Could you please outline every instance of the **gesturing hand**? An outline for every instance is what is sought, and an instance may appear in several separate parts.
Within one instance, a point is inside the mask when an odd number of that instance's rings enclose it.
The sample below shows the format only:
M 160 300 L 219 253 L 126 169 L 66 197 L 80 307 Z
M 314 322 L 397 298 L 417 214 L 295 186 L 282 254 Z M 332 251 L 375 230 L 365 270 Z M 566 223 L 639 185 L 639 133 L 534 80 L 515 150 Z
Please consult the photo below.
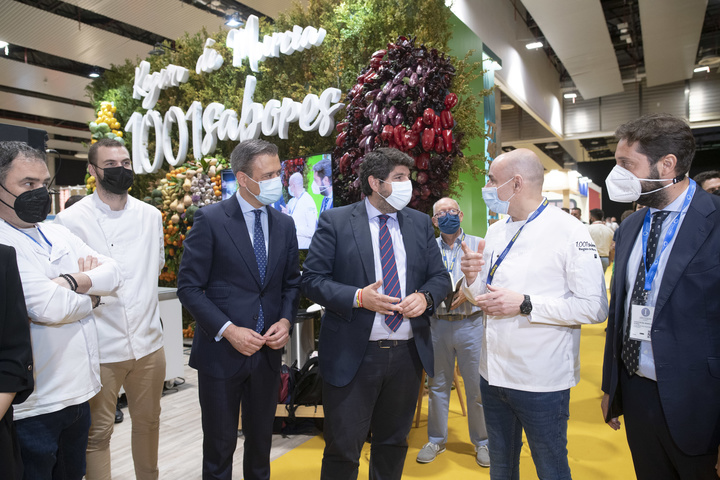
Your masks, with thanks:
M 228 340 L 235 349 L 243 355 L 250 356 L 256 352 L 265 344 L 266 340 L 263 336 L 253 330 L 231 324 L 226 329 L 223 333 L 222 336 Z
M 379 280 L 374 283 L 367 286 L 362 289 L 362 307 L 366 309 L 386 315 L 390 315 L 394 313 L 394 311 L 400 311 L 400 307 L 396 304 L 402 299 L 389 296 L 379 293 L 378 289 L 382 287 L 383 281 Z
M 463 252 L 463 256 L 461 260 L 461 269 L 465 277 L 468 286 L 474 283 L 485 262 L 483 256 L 485 245 L 485 239 L 480 239 L 476 252 L 474 252 L 469 248 L 465 242 L 461 242 L 461 247 Z
M 486 313 L 490 315 L 516 315 L 520 313 L 520 306 L 524 299 L 524 295 L 507 289 L 491 285 L 487 285 L 488 293 L 483 294 L 476 297 L 477 305 Z
M 414 318 L 424 313 L 427 308 L 427 302 L 424 295 L 418 292 L 412 294 L 405 297 L 397 306 L 400 313 L 402 313 L 405 318 Z

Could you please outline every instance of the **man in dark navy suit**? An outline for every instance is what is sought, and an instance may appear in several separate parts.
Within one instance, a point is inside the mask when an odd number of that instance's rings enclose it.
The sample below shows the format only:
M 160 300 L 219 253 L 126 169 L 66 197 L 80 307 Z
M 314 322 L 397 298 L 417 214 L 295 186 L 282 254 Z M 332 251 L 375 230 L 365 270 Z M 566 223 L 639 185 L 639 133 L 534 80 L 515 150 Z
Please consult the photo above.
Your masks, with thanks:
M 720 474 L 719 460 L 720 430 L 720 198 L 707 193 L 687 177 L 695 149 L 693 134 L 684 120 L 665 114 L 645 115 L 619 127 L 615 134 L 619 141 L 615 156 L 617 165 L 605 181 L 611 200 L 624 202 L 637 201 L 646 207 L 628 217 L 617 230 L 615 275 L 609 314 L 602 383 L 602 410 L 606 422 L 616 430 L 620 427 L 619 415 L 624 415 L 627 437 L 638 479 L 717 479 Z
M 366 155 L 359 174 L 365 199 L 352 205 L 328 210 L 322 213 L 305 262 L 302 282 L 304 294 L 327 309 L 322 321 L 319 347 L 320 369 L 323 377 L 324 431 L 326 445 L 323 458 L 321 479 L 346 479 L 357 478 L 361 448 L 370 430 L 371 436 L 370 478 L 378 480 L 400 479 L 407 450 L 407 436 L 411 426 L 423 366 L 429 375 L 433 375 L 433 357 L 429 317 L 451 291 L 449 276 L 445 270 L 429 216 L 405 207 L 412 197 L 412 185 L 409 178 L 413 160 L 396 149 L 381 148 Z
M 184 244 L 185 248 L 178 276 L 178 297 L 195 319 L 197 325 L 189 365 L 198 370 L 198 387 L 204 437 L 203 446 L 203 479 L 231 479 L 233 454 L 236 447 L 239 410 L 242 402 L 243 431 L 245 435 L 243 473 L 245 479 L 268 479 L 270 475 L 269 458 L 280 377 L 281 351 L 287 342 L 299 301 L 299 258 L 294 224 L 291 218 L 267 206 L 278 200 L 282 187 L 280 178 L 281 168 L 276 146 L 262 140 L 249 140 L 239 144 L 232 153 L 231 166 L 239 184 L 236 195 L 220 203 L 204 207 L 196 213 L 192 229 Z

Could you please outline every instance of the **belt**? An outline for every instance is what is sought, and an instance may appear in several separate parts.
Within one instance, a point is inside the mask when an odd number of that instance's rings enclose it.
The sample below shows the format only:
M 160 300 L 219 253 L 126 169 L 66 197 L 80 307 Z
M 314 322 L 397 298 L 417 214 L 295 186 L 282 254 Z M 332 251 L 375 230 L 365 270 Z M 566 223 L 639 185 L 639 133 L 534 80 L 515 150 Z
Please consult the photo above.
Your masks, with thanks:
M 465 319 L 470 318 L 477 318 L 481 316 L 483 312 L 477 312 L 469 315 L 461 314 L 446 314 L 436 315 L 440 319 L 450 321 L 456 321 Z
M 379 348 L 386 349 L 394 347 L 406 345 L 413 340 L 410 339 L 406 340 L 386 339 L 383 339 L 375 341 L 370 341 L 369 344 L 376 344 Z

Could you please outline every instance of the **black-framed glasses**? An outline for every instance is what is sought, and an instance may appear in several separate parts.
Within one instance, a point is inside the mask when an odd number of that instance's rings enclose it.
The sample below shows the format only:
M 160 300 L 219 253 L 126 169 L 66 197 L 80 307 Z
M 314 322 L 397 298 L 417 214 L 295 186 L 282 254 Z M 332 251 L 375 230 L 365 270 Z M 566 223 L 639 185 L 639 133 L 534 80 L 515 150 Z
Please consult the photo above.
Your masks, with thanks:
M 460 211 L 461 210 L 455 209 L 448 209 L 450 210 L 440 211 L 432 215 L 436 218 L 441 218 L 445 217 L 447 214 L 454 215 L 459 215 Z

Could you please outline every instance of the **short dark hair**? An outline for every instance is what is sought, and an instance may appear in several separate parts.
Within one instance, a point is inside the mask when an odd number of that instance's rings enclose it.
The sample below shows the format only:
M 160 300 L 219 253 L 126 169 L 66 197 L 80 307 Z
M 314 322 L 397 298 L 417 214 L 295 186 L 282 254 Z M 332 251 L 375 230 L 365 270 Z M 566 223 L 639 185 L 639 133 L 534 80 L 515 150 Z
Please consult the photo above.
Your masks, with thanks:
M 595 209 L 591 209 L 589 213 L 591 218 L 593 218 L 597 220 L 603 220 L 604 218 L 604 213 L 602 209 L 596 208 Z
M 0 141 L 0 183 L 4 184 L 13 160 L 20 156 L 39 160 L 47 164 L 45 152 L 36 149 L 28 145 L 27 143 L 18 141 Z
M 369 183 L 369 176 L 382 180 L 386 180 L 392 171 L 398 166 L 405 166 L 411 169 L 415 164 L 412 158 L 399 150 L 391 148 L 379 148 L 366 154 L 364 160 L 360 165 L 358 175 L 361 182 L 362 192 L 367 196 L 371 196 L 373 191 Z
M 703 183 L 708 180 L 716 178 L 720 178 L 720 170 L 711 170 L 705 171 L 700 173 L 695 176 L 693 180 L 702 188 Z
M 569 214 L 570 212 L 569 208 L 565 207 L 561 207 L 561 210 L 564 211 L 564 212 Z
M 695 150 L 695 140 L 687 121 L 669 114 L 660 113 L 645 115 L 622 125 L 617 128 L 614 136 L 619 140 L 625 140 L 629 146 L 638 143 L 637 151 L 647 156 L 651 166 L 655 165 L 660 159 L 667 155 L 672 154 L 677 158 L 676 175 L 686 174 L 690 169 Z
M 578 212 L 582 212 L 582 209 L 578 207 L 571 207 L 570 210 L 571 211 L 577 210 Z
M 125 148 L 125 145 L 118 141 L 114 139 L 106 138 L 102 138 L 95 143 L 91 145 L 91 146 L 88 152 L 88 161 L 90 164 L 97 165 L 97 158 L 99 149 L 104 147 L 111 148 Z
M 85 198 L 85 195 L 81 195 L 77 194 L 78 195 L 71 195 L 66 201 L 64 205 L 64 209 L 66 209 L 78 202 L 84 198 Z
M 315 164 L 313 167 L 313 171 L 318 174 L 321 180 L 326 177 L 332 179 L 332 167 L 330 159 L 323 159 Z
M 238 172 L 244 172 L 247 176 L 252 177 L 253 163 L 255 158 L 260 155 L 269 155 L 273 156 L 278 155 L 278 149 L 276 145 L 261 139 L 251 139 L 242 142 L 237 145 L 232 152 L 230 161 L 233 174 L 237 175 Z
M 627 218 L 635 212 L 635 210 L 629 209 L 630 210 L 625 210 L 622 214 L 620 218 L 620 222 L 618 223 L 621 223 Z

